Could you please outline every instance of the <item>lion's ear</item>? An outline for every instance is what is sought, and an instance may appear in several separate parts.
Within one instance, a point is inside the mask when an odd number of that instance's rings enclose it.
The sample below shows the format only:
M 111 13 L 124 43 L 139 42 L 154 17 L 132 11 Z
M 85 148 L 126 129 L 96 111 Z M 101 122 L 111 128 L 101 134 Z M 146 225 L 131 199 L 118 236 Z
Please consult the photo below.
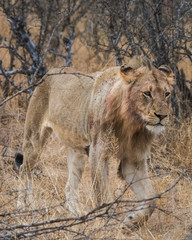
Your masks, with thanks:
M 126 65 L 122 65 L 120 69 L 120 70 L 122 73 L 127 75 L 128 73 L 129 72 L 134 70 L 130 67 Z
M 175 83 L 174 78 L 174 74 L 170 67 L 166 65 L 163 65 L 159 67 L 159 70 L 164 72 L 167 76 L 167 80 L 170 85 L 174 85 Z
M 138 76 L 138 74 L 136 74 L 136 70 L 132 68 L 131 67 L 126 65 L 122 65 L 120 68 L 120 75 L 125 82 L 130 83 L 134 82 L 136 80 Z

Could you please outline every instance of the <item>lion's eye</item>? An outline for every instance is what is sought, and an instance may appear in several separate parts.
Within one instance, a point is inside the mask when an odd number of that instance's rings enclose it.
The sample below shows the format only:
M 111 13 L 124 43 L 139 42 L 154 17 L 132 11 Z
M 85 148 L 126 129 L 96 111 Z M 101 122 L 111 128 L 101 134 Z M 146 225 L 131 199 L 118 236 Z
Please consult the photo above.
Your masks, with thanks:
M 149 91 L 145 91 L 147 92 L 143 92 L 143 95 L 148 98 L 152 98 L 151 92 Z
M 170 96 L 170 92 L 166 92 L 165 95 L 166 98 Z

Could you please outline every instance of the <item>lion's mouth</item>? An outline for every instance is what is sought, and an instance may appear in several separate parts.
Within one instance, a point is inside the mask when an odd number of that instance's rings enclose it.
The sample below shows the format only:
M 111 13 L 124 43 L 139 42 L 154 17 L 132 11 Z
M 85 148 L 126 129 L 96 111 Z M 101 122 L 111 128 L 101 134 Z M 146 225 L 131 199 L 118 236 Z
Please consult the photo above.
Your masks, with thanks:
M 155 126 L 165 126 L 160 122 L 154 125 Z
M 144 121 L 146 127 L 147 126 L 156 127 L 160 126 L 164 126 L 164 124 L 160 122 L 156 123 L 153 124 L 147 121 Z
M 161 132 L 165 130 L 164 120 L 156 119 L 156 118 L 151 119 L 148 117 L 141 115 L 144 122 L 144 124 L 147 130 L 149 130 L 151 132 L 158 134 Z

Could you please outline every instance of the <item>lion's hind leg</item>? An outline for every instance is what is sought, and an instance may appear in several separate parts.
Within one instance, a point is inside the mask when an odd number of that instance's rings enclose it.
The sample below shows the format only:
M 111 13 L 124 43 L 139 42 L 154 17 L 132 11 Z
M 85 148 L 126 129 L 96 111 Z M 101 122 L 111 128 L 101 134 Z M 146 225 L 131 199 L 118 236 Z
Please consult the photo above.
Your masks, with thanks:
M 38 155 L 38 150 L 34 148 L 34 147 L 30 140 L 26 140 L 24 144 L 23 150 L 22 165 L 21 162 L 19 163 L 19 159 L 21 159 L 22 154 L 17 154 L 15 160 L 15 166 L 19 167 L 17 168 L 19 172 L 19 194 L 17 204 L 17 206 L 22 208 L 33 204 L 32 196 L 32 192 L 33 180 L 32 172 L 36 163 L 36 162 Z
M 75 216 L 83 214 L 82 208 L 81 210 L 80 208 L 79 197 L 79 187 L 81 179 L 84 169 L 85 165 L 85 161 L 88 157 L 85 149 L 79 149 L 67 148 L 67 153 L 68 173 L 68 179 L 66 185 L 66 205 L 68 209 L 73 216 Z
M 33 184 L 33 171 L 36 164 L 41 154 L 42 150 L 43 147 L 47 139 L 52 132 L 52 129 L 44 127 L 42 130 L 36 129 L 37 130 L 32 132 L 30 128 L 26 128 L 23 146 L 23 155 L 19 153 L 16 154 L 15 161 L 14 169 L 19 173 L 19 195 L 18 199 L 17 206 L 20 207 L 31 205 L 33 207 L 34 207 Z

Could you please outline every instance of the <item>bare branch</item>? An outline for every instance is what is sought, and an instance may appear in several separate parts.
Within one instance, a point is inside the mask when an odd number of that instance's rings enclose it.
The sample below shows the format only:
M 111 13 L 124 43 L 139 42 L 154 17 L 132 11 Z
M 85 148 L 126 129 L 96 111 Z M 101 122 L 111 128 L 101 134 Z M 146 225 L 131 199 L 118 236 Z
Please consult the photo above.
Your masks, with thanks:
M 124 191 L 113 201 L 105 203 L 100 206 L 95 208 L 86 214 L 82 216 L 78 217 L 64 218 L 58 218 L 45 221 L 28 223 L 24 224 L 14 225 L 9 225 L 0 228 L 1 233 L 6 232 L 10 237 L 12 236 L 11 232 L 14 232 L 14 236 L 18 238 L 23 237 L 36 237 L 44 234 L 44 235 L 52 233 L 56 231 L 62 231 L 71 232 L 80 236 L 86 237 L 87 238 L 91 236 L 91 233 L 87 234 L 80 231 L 76 232 L 71 229 L 71 227 L 80 225 L 100 219 L 102 220 L 106 219 L 106 223 L 103 226 L 110 223 L 113 219 L 118 221 L 117 217 L 129 212 L 131 210 L 125 210 L 126 205 L 125 204 L 123 209 L 121 203 L 132 204 L 149 201 L 153 199 L 160 198 L 165 194 L 171 191 L 179 182 L 186 174 L 187 171 L 184 171 L 176 181 L 167 189 L 153 197 L 154 198 L 144 199 L 140 201 L 128 200 L 121 200 L 122 197 L 130 186 L 130 185 L 126 187 Z M 182 221 L 177 217 L 172 215 L 172 213 L 159 207 L 156 208 L 156 209 L 166 214 L 168 214 L 176 218 L 177 220 Z M 20 214 L 31 214 L 30 211 L 26 211 L 22 212 L 17 212 L 17 216 Z M 0 217 L 11 216 L 15 214 L 14 212 L 12 213 L 6 213 Z M 38 209 L 36 210 L 32 210 L 32 212 L 40 214 L 43 209 Z M 144 203 L 143 208 L 146 208 L 146 205 Z M 103 228 L 100 226 L 101 230 Z M 119 208 L 116 207 L 119 206 Z
M 0 106 L 4 105 L 5 103 L 19 95 L 25 92 L 29 91 L 35 87 L 41 84 L 45 80 L 46 76 L 57 75 L 67 74 L 78 75 L 88 77 L 92 79 L 94 79 L 91 75 L 87 75 L 82 73 L 70 72 L 58 72 L 60 73 L 47 74 L 41 79 L 37 82 L 36 82 L 25 88 L 20 90 L 16 93 L 7 98 L 0 102 Z
M 22 45 L 26 48 L 30 55 L 33 62 L 33 65 L 29 72 L 33 73 L 35 72 L 37 68 L 39 68 L 38 72 L 35 74 L 39 77 L 43 77 L 47 71 L 45 65 L 43 64 L 43 60 L 41 56 L 38 57 L 37 50 L 35 45 L 31 39 L 30 39 L 29 35 L 25 30 L 25 25 L 21 19 L 18 19 L 14 17 L 10 18 L 8 18 L 9 23 L 10 22 L 13 32 L 21 42 Z M 41 65 L 38 64 L 41 63 Z

